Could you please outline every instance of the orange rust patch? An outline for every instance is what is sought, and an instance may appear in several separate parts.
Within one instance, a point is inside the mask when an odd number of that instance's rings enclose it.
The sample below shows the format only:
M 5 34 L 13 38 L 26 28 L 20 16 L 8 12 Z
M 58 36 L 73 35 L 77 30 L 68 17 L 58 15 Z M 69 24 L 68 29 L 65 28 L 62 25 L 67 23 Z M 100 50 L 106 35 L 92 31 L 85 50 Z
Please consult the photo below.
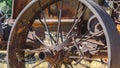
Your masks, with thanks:
M 117 28 L 120 33 L 120 24 L 119 25 L 118 23 Z
M 17 32 L 18 34 L 22 32 L 25 28 L 20 28 Z

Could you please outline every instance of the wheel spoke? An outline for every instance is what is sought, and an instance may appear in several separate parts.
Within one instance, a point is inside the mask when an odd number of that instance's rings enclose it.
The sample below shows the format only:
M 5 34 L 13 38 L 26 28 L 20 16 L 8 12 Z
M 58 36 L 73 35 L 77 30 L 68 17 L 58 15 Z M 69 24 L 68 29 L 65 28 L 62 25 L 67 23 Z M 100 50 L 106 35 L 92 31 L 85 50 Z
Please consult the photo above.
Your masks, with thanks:
M 87 40 L 87 42 L 98 45 L 105 46 L 107 46 L 105 44 L 100 41 L 92 40 L 94 39 L 91 39 Z
M 79 52 L 80 54 L 80 56 L 84 57 L 84 55 L 79 47 L 79 46 L 75 40 L 74 36 L 73 38 L 73 41 L 75 46 Z
M 62 0 L 60 5 L 60 9 L 58 13 L 58 3 L 56 1 L 57 13 L 58 19 L 58 23 L 57 36 L 57 46 L 58 44 L 59 38 L 59 34 L 60 32 L 61 41 L 63 42 L 62 30 L 61 23 L 62 11 L 63 4 L 63 0 Z
M 45 30 L 49 33 L 47 34 L 49 36 L 50 39 L 52 44 L 53 44 L 53 42 L 56 43 L 55 39 L 53 37 L 51 34 L 46 23 L 47 23 L 46 21 L 43 20 L 47 20 L 44 18 L 42 21 L 41 19 L 38 20 L 40 21 L 44 28 L 45 28 Z M 53 39 L 53 42 L 52 42 Z M 44 22 L 43 22 L 44 21 Z
M 81 65 L 84 67 L 89 68 L 88 66 L 80 62 L 85 58 L 81 58 L 77 60 L 79 61 L 76 61 L 76 63 L 74 65 L 80 64 Z M 78 58 L 79 58 L 79 57 L 80 56 L 74 56 L 72 57 Z
M 35 35 L 38 37 L 34 32 L 30 33 L 32 34 L 32 39 L 31 36 L 28 35 L 27 39 L 32 41 L 37 42 Z M 44 37 L 39 37 L 40 39 L 44 39 Z
M 80 3 L 79 1 L 77 8 L 74 19 L 74 22 L 73 23 L 77 22 L 76 21 L 77 16 L 78 12 L 78 11 L 80 8 Z M 72 27 L 68 33 L 66 38 L 69 36 L 74 27 L 73 28 Z M 74 24 L 74 26 L 75 26 L 75 25 Z
M 84 59 L 82 58 L 78 60 L 75 64 L 75 65 L 79 64 L 86 68 L 91 68 L 86 65 L 80 62 Z
M 70 30 L 69 29 L 67 36 L 66 34 L 66 38 L 68 38 L 74 28 L 77 24 L 77 23 L 81 21 L 81 18 L 85 12 L 86 8 L 83 4 L 82 9 L 82 10 L 78 18 L 78 20 L 74 19 L 74 22 L 72 23 L 74 23 Z M 78 14 L 77 12 L 76 14 Z M 78 6 L 79 6 L 79 5 L 78 4 Z M 78 13 L 78 10 L 77 11 Z
M 103 33 L 103 30 L 99 32 L 92 35 L 93 36 L 88 36 L 87 38 L 80 40 L 79 44 L 81 44 L 81 43 L 90 39 L 101 33 Z
M 83 58 L 79 58 L 81 59 L 77 59 L 79 60 L 75 62 L 77 63 L 73 64 L 76 65 L 80 63 L 82 63 L 80 62 L 84 59 Z
M 49 46 L 45 44 L 35 33 L 33 33 L 34 37 L 41 43 L 45 46 Z
M 52 39 L 55 43 L 57 41 L 54 41 L 54 39 L 50 33 L 49 29 L 48 28 L 47 21 L 46 23 L 46 18 L 43 11 L 41 7 L 41 3 L 39 2 L 40 7 L 41 9 L 40 10 L 43 17 L 43 21 L 40 20 L 42 19 L 39 19 L 42 24 L 43 24 L 45 28 L 48 33 L 52 46 L 53 44 Z
M 11 68 L 26 68 L 27 64 L 31 66 L 34 68 L 41 67 L 42 64 L 47 63 L 48 66 L 44 66 L 42 67 L 53 68 L 60 68 L 65 65 L 66 68 L 73 68 L 72 64 L 75 63 L 75 67 L 80 66 L 86 68 L 92 67 L 89 63 L 93 62 L 98 63 L 106 64 L 107 67 L 113 67 L 115 68 L 120 67 L 119 63 L 115 61 L 119 59 L 120 55 L 119 54 L 119 49 L 120 49 L 119 45 L 119 41 L 118 37 L 119 35 L 116 29 L 112 23 L 114 23 L 107 13 L 101 8 L 91 0 L 40 0 L 33 0 L 23 11 L 18 17 L 10 35 L 10 37 L 7 48 L 7 53 L 9 62 L 8 63 Z M 41 59 L 42 61 L 38 60 L 41 62 L 34 61 L 38 59 Z M 105 63 L 104 60 L 96 60 L 98 59 L 105 59 Z M 120 10 L 117 7 L 116 10 Z M 108 66 L 107 64 L 106 62 L 108 62 Z M 30 64 L 29 63 L 25 62 L 30 62 Z M 115 45 L 116 47 L 113 46 Z M 101 64 L 99 65 L 102 66 Z
M 93 61 L 97 62 L 102 63 L 102 61 L 93 59 L 91 58 L 84 57 L 83 59 L 86 60 Z M 107 63 L 103 63 L 106 65 L 107 65 Z
M 69 56 L 70 59 L 80 59 L 82 57 L 78 56 Z
M 34 41 L 36 40 L 31 39 L 33 38 L 27 37 L 28 40 Z

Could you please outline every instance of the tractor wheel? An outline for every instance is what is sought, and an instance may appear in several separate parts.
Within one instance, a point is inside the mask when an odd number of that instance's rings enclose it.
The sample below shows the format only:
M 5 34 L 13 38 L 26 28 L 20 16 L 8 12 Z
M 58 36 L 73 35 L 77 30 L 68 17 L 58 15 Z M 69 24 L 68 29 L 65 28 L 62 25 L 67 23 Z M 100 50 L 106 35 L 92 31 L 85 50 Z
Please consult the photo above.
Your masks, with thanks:
M 8 68 L 38 68 L 36 67 L 42 68 L 40 67 L 49 68 L 89 68 L 93 68 L 90 64 L 85 64 L 88 63 L 93 63 L 95 62 L 100 64 L 98 66 L 97 64 L 95 68 L 120 68 L 120 37 L 118 32 L 113 21 L 109 15 L 97 4 L 91 0 L 33 0 L 33 1 L 29 3 L 19 15 L 14 25 L 10 34 L 10 35 L 7 48 L 7 55 L 8 59 L 7 64 L 8 64 Z M 33 63 L 28 63 L 34 58 L 35 58 Z

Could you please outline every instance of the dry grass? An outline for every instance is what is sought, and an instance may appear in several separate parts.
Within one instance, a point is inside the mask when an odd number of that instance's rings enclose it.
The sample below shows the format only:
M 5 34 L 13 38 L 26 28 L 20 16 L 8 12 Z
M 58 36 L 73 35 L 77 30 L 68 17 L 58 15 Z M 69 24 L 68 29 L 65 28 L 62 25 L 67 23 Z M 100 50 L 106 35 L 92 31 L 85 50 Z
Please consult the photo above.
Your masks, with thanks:
M 90 66 L 90 68 L 108 68 L 106 67 L 108 66 L 101 63 L 92 61 L 94 62 L 90 63 L 86 61 L 81 62 L 86 65 Z M 37 68 L 48 68 L 47 65 L 47 63 L 42 63 L 42 64 L 36 67 Z M 73 63 L 73 68 L 85 68 L 87 67 L 83 67 L 83 66 L 79 64 L 75 66 L 73 61 L 72 65 Z M 28 68 L 32 68 L 30 67 L 34 66 L 34 64 L 30 65 L 31 64 L 26 65 L 27 67 Z M 62 68 L 65 68 L 64 64 L 63 66 L 62 64 Z
M 85 64 L 90 66 L 90 68 L 107 68 L 107 66 L 106 65 L 102 65 L 101 63 L 92 62 L 91 64 L 87 62 L 84 62 Z M 47 63 L 42 63 L 42 64 L 36 67 L 37 68 L 47 68 Z M 7 68 L 7 67 L 6 63 L 0 63 L 0 68 Z M 36 64 L 28 64 L 27 63 L 26 68 L 30 68 Z M 74 66 L 72 67 L 76 68 L 87 68 L 85 67 L 84 67 L 79 64 L 80 65 Z M 64 65 L 61 67 L 64 68 Z
M 103 65 L 102 63 L 92 61 L 94 62 L 90 63 L 87 61 L 82 61 L 83 64 L 90 66 L 90 68 L 107 68 L 107 65 Z M 48 68 L 48 66 L 46 62 L 43 63 L 36 67 L 37 68 Z M 26 64 L 26 68 L 30 68 L 39 63 L 40 60 L 37 60 L 37 63 L 33 64 Z M 73 61 L 72 65 L 73 63 L 73 68 L 85 68 L 87 67 L 83 67 L 83 66 L 79 64 L 75 66 Z M 0 63 L 0 68 L 7 68 L 7 64 L 5 63 Z M 0 53 L 6 53 L 6 51 L 0 51 Z M 65 68 L 64 64 L 63 66 L 62 64 L 62 68 Z

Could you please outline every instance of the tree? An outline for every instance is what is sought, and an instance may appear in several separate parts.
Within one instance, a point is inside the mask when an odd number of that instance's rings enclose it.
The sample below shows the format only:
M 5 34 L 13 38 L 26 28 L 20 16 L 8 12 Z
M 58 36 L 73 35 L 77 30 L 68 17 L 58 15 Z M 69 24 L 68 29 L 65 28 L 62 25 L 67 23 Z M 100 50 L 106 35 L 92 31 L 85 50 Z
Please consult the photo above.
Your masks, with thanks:
M 11 15 L 12 9 L 12 0 L 0 0 L 0 2 L 5 2 L 5 6 L 8 6 L 8 9 L 4 8 L 3 11 L 4 13 L 5 11 L 9 17 Z M 7 11 L 8 12 L 6 12 L 6 11 Z

